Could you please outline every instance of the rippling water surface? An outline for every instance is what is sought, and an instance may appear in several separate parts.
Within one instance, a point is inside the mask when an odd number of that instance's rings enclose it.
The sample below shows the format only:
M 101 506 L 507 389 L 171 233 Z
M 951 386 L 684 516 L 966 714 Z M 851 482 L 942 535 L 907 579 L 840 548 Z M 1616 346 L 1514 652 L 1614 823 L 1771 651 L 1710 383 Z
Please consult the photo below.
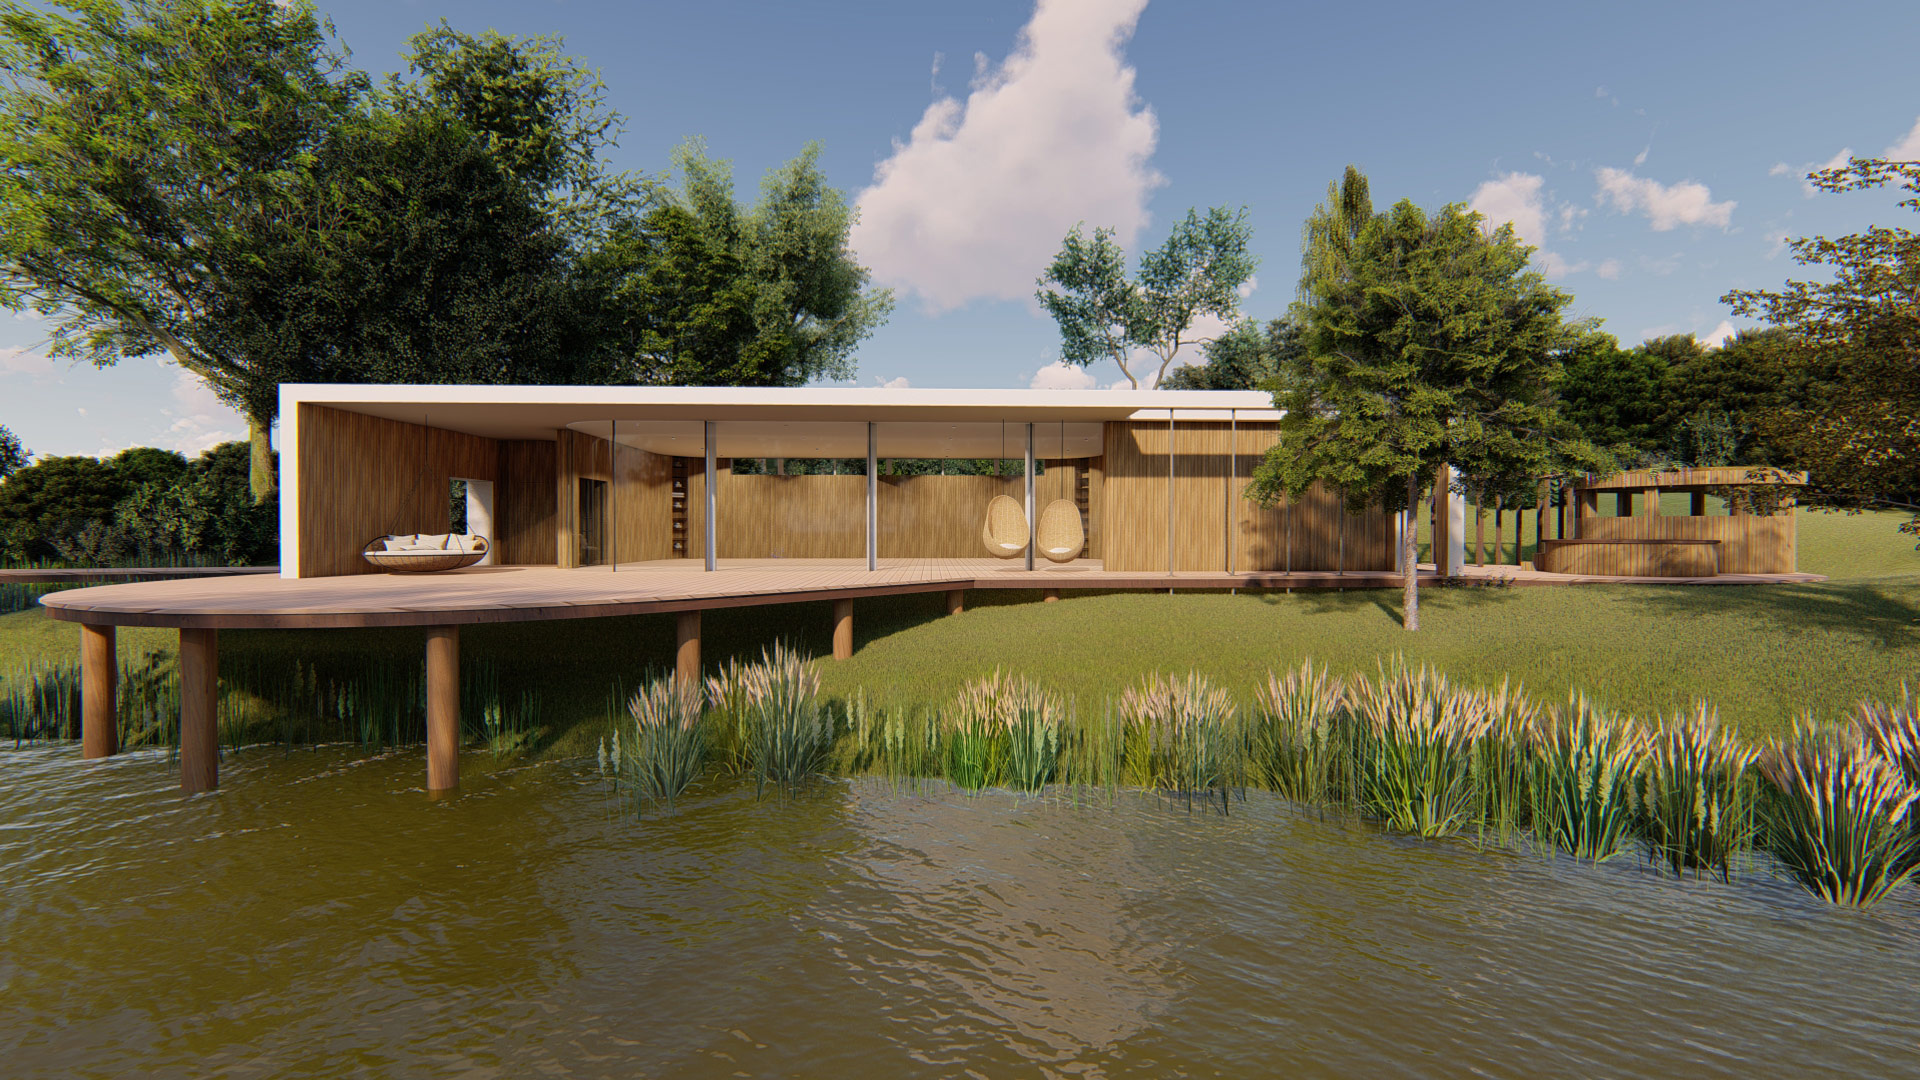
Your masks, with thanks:
M 1829 909 L 1760 874 L 1728 885 L 1662 880 L 1630 859 L 1599 868 L 1387 836 L 1361 822 L 1321 819 L 1255 795 L 1224 818 L 1138 795 L 1098 804 L 894 792 L 879 784 L 827 782 L 788 802 L 721 785 L 694 794 L 670 818 L 637 822 L 590 766 L 548 764 L 496 770 L 472 757 L 457 797 L 428 800 L 420 755 L 262 749 L 227 758 L 219 794 L 182 799 L 163 760 L 141 754 L 90 764 L 65 747 L 0 754 L 0 1074 L 11 1076 L 956 1076 L 1920 1076 L 1920 889 L 1864 914 Z

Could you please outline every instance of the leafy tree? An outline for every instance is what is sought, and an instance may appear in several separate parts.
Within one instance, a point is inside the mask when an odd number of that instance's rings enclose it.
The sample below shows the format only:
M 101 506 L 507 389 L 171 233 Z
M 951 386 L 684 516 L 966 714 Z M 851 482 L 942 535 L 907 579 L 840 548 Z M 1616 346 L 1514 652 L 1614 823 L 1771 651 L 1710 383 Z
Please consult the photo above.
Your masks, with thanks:
M 20 440 L 5 425 L 0 425 L 0 482 L 27 465 L 30 459 L 30 454 L 23 446 Z
M 1308 224 L 1307 234 L 1322 250 L 1308 252 L 1297 313 L 1305 345 L 1275 402 L 1285 411 L 1280 442 L 1256 470 L 1249 496 L 1264 501 L 1302 493 L 1317 481 L 1341 492 L 1354 513 L 1377 501 L 1392 512 L 1416 506 L 1439 465 L 1450 462 L 1482 491 L 1516 491 L 1566 458 L 1598 457 L 1558 413 L 1552 390 L 1565 354 L 1589 328 L 1562 322 L 1569 298 L 1527 268 L 1528 252 L 1507 225 L 1487 236 L 1478 215 L 1454 204 L 1430 215 L 1407 200 L 1363 222 L 1353 220 L 1350 202 L 1337 191 Z M 1414 529 L 1403 535 L 1404 626 L 1419 629 Z
M 1831 277 L 1821 281 L 1788 281 L 1781 290 L 1735 290 L 1722 298 L 1737 314 L 1758 317 L 1782 329 L 1797 348 L 1788 355 L 1795 366 L 1821 365 L 1803 399 L 1766 409 L 1759 420 L 1763 434 L 1809 472 L 1809 494 L 1838 508 L 1896 507 L 1914 513 L 1902 529 L 1920 535 L 1920 234 L 1905 228 L 1874 226 L 1863 232 L 1832 239 L 1821 236 L 1792 240 L 1790 247 L 1797 264 L 1828 268 Z M 1823 191 L 1838 193 L 1895 185 L 1909 194 L 1896 205 L 1920 213 L 1920 163 L 1854 158 L 1842 167 L 1814 172 L 1809 179 Z
M 826 185 L 815 144 L 763 180 L 759 200 L 749 207 L 736 202 L 729 164 L 709 159 L 702 144 L 692 140 L 675 152 L 679 188 L 660 192 L 658 203 L 643 215 L 618 221 L 606 242 L 583 258 L 582 276 L 599 297 L 602 380 L 681 385 L 798 385 L 815 379 L 852 377 L 854 347 L 883 322 L 892 305 L 891 290 L 867 288 L 869 276 L 846 245 L 855 214 L 844 194 Z
M 6 557 L 13 560 L 53 559 L 61 555 L 52 541 L 91 522 L 111 521 L 117 503 L 128 493 L 126 478 L 110 464 L 88 456 L 50 456 L 18 470 L 0 484 L 0 543 Z
M 213 334 L 211 310 L 229 299 L 231 278 L 251 266 L 261 237 L 285 217 L 318 144 L 354 101 L 363 80 L 344 75 L 307 0 L 94 0 L 70 5 L 66 14 L 5 0 L 0 5 L 0 199 L 0 305 L 37 310 L 52 319 L 51 354 L 107 366 L 124 357 L 164 351 L 248 415 L 254 450 L 252 493 L 263 501 L 272 491 L 268 441 L 271 419 L 249 394 L 253 358 L 228 352 Z
M 1558 387 L 1564 415 L 1593 443 L 1613 448 L 1623 456 L 1644 456 L 1659 453 L 1669 442 L 1665 420 L 1668 414 L 1669 364 L 1662 354 L 1646 349 L 1622 349 L 1611 335 L 1595 332 L 1576 343 L 1568 352 Z
M 1230 320 L 1238 310 L 1239 290 L 1257 268 L 1257 259 L 1248 250 L 1252 233 L 1244 208 L 1236 212 L 1215 206 L 1203 216 L 1191 208 L 1159 248 L 1143 254 L 1134 280 L 1125 275 L 1125 257 L 1111 229 L 1096 228 L 1090 240 L 1078 225 L 1065 237 L 1061 250 L 1037 282 L 1036 299 L 1054 317 L 1062 336 L 1062 360 L 1082 367 L 1111 358 L 1136 389 L 1140 383 L 1128 363 L 1131 349 L 1141 348 L 1159 360 L 1152 383 L 1159 384 L 1198 317 L 1207 315 Z
M 1157 384 L 1162 389 L 1228 390 L 1266 388 L 1284 372 L 1290 370 L 1301 345 L 1299 329 L 1285 318 L 1277 318 L 1264 325 L 1250 319 L 1244 320 L 1219 337 L 1205 343 L 1202 348 L 1203 363 L 1178 367 Z

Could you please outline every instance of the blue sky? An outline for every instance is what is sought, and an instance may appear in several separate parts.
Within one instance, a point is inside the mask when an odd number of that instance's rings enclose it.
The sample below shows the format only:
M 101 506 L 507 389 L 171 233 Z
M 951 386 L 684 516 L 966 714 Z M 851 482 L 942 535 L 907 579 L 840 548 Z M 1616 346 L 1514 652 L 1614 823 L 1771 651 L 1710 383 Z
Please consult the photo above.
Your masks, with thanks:
M 1892 3 L 1369 4 L 1361 16 L 1340 5 L 1094 0 L 940 3 L 335 2 L 324 5 L 361 68 L 394 70 L 408 35 L 443 17 L 464 30 L 556 34 L 602 76 L 627 125 L 613 163 L 654 173 L 683 138 L 703 135 L 750 195 L 762 174 L 818 139 L 829 178 L 863 205 L 857 252 L 899 294 L 896 315 L 860 349 L 858 382 L 942 386 L 1111 385 L 1122 377 L 1111 363 L 1083 372 L 1058 368 L 1055 329 L 1029 300 L 1033 279 L 1074 221 L 1120 226 L 1133 252 L 1156 243 L 1188 206 L 1247 206 L 1262 266 L 1243 311 L 1261 318 L 1282 313 L 1294 293 L 1300 223 L 1348 161 L 1368 172 L 1376 201 L 1468 202 L 1517 226 L 1576 308 L 1628 343 L 1665 332 L 1725 333 L 1729 314 L 1716 299 L 1730 288 L 1778 284 L 1793 270 L 1780 238 L 1902 222 L 1888 193 L 1808 197 L 1803 173 L 1844 153 L 1879 155 L 1901 146 L 1920 157 L 1920 4 Z M 147 443 L 195 451 L 245 429 L 186 374 L 155 358 L 100 372 L 52 364 L 37 353 L 39 326 L 0 313 L 0 418 L 37 453 L 99 453 Z

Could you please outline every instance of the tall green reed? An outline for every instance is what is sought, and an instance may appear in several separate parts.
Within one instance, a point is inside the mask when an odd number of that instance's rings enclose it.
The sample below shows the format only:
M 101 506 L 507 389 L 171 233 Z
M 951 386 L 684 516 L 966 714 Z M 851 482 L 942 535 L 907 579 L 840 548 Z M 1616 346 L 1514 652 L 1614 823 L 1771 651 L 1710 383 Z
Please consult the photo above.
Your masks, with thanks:
M 1522 689 L 1504 680 L 1496 690 L 1473 692 L 1475 707 L 1485 713 L 1488 723 L 1485 732 L 1473 742 L 1472 771 L 1477 800 L 1478 829 L 1483 838 L 1491 833 L 1505 842 L 1531 825 L 1534 742 L 1539 724 L 1539 707 Z
M 1044 690 L 1037 682 L 997 670 L 964 686 L 954 705 L 943 714 L 948 778 L 958 786 L 972 790 L 1003 783 L 1023 791 L 1039 791 L 1054 777 L 1060 752 L 1060 727 L 1064 709 L 1060 697 Z
M 1581 694 L 1571 696 L 1566 712 L 1554 709 L 1534 745 L 1532 814 L 1536 838 L 1579 858 L 1602 862 L 1618 853 L 1633 821 L 1633 778 L 1640 754 L 1641 735 L 1631 719 L 1614 717 Z
M 1347 727 L 1345 693 L 1340 681 L 1308 659 L 1297 669 L 1279 677 L 1269 672 L 1266 684 L 1256 691 L 1248 733 L 1248 779 L 1290 800 L 1325 806 L 1344 798 L 1351 789 L 1351 733 Z
M 818 699 L 819 677 L 810 660 L 782 641 L 765 652 L 760 662 L 748 666 L 741 677 L 752 717 L 747 736 L 747 756 L 760 793 L 771 783 L 790 793 L 816 771 L 833 735 L 829 715 Z
M 705 683 L 708 711 L 707 729 L 711 756 L 725 771 L 735 775 L 744 775 L 752 769 L 749 746 L 754 714 L 745 679 L 750 666 L 730 657 Z
M 1220 795 L 1222 809 L 1226 809 L 1228 790 L 1242 780 L 1238 732 L 1233 726 L 1237 706 L 1228 690 L 1214 686 L 1202 675 L 1193 671 L 1183 677 L 1154 675 L 1124 692 L 1118 714 L 1127 731 L 1125 753 L 1130 757 L 1129 772 L 1147 777 L 1147 785 L 1187 797 Z
M 1357 799 L 1362 810 L 1385 820 L 1390 827 L 1426 838 L 1458 833 L 1471 821 L 1477 802 L 1473 760 L 1474 745 L 1487 731 L 1491 721 L 1486 710 L 1474 696 L 1453 691 L 1445 677 L 1425 666 L 1412 671 L 1397 657 L 1390 666 L 1381 666 L 1377 680 L 1355 679 L 1347 692 L 1358 721 L 1354 763 L 1358 781 Z
M 1838 904 L 1866 907 L 1913 878 L 1920 856 L 1920 839 L 1907 820 L 1920 796 L 1907 782 L 1899 764 L 1880 753 L 1858 727 L 1823 730 L 1796 727 L 1795 735 L 1764 750 L 1758 765 L 1772 786 L 1762 805 L 1765 841 L 1778 863 L 1813 893 Z
M 1645 737 L 1643 754 L 1632 783 L 1634 821 L 1653 861 L 1665 862 L 1677 875 L 1687 870 L 1719 870 L 1723 880 L 1729 876 L 1731 859 L 1751 846 L 1756 826 L 1755 807 L 1757 788 L 1751 769 L 1759 751 L 1740 743 L 1719 727 L 1714 709 L 1701 702 L 1690 715 L 1677 715 Z
M 705 762 L 708 734 L 702 730 L 705 696 L 700 684 L 671 677 L 651 679 L 634 692 L 627 705 L 632 719 L 622 771 L 634 786 L 639 810 L 649 801 L 671 810 L 674 800 L 698 778 Z

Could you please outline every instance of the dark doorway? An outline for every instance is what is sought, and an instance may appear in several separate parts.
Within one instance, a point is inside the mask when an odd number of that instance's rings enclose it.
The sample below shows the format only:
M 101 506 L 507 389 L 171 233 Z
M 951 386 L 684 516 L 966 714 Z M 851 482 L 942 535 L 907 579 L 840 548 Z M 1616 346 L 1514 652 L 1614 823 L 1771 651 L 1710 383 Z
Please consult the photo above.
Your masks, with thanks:
M 579 562 L 581 566 L 600 565 L 606 560 L 607 481 L 583 478 L 579 481 L 578 502 L 579 545 Z

